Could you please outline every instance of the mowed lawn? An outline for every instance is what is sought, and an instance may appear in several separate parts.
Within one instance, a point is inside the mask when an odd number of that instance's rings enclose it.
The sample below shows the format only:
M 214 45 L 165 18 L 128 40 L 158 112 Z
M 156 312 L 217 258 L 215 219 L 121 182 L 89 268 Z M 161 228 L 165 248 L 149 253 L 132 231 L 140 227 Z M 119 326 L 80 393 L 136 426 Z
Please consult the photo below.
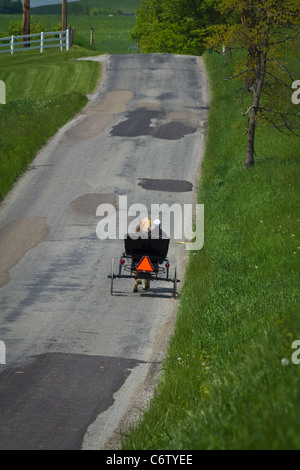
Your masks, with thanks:
M 74 59 L 87 55 L 94 54 L 90 51 L 88 52 L 78 48 L 70 51 L 50 50 L 46 50 L 44 54 L 34 51 L 17 53 L 13 56 L 5 54 L 1 55 L 0 79 L 6 82 L 7 102 L 25 98 L 48 98 L 75 91 L 86 94 L 92 91 L 96 84 L 99 74 L 99 64 L 91 61 L 77 61 Z

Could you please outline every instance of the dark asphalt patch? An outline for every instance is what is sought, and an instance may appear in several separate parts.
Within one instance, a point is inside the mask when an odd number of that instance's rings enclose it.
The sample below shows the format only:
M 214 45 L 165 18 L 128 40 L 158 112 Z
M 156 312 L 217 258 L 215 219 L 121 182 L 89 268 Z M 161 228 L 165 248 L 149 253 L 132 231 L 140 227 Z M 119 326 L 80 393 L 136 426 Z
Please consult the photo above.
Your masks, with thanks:
M 0 450 L 80 450 L 83 438 L 86 430 L 99 414 L 109 408 L 114 402 L 113 396 L 120 388 L 130 373 L 141 361 L 113 357 L 93 356 L 75 354 L 49 353 L 34 357 L 34 362 L 19 368 L 9 368 L 0 374 Z
M 109 204 L 115 207 L 117 206 L 117 200 L 115 195 L 113 194 L 90 193 L 86 194 L 80 196 L 76 199 L 70 203 L 70 208 L 71 207 L 77 212 L 85 215 L 96 216 L 96 211 L 98 206 L 104 204 Z
M 195 133 L 197 129 L 194 127 L 184 124 L 183 122 L 171 121 L 156 127 L 151 126 L 151 120 L 164 118 L 165 114 L 163 111 L 155 110 L 151 110 L 144 108 L 140 108 L 130 112 L 125 116 L 128 118 L 112 128 L 110 135 L 121 137 L 135 137 L 149 135 L 155 138 L 170 140 L 178 140 L 185 136 L 185 135 Z
M 193 184 L 187 181 L 183 180 L 161 179 L 141 179 L 140 177 L 140 182 L 137 184 L 144 189 L 149 190 L 163 191 L 172 192 L 189 192 L 193 190 Z
M 112 136 L 127 137 L 135 137 L 145 135 L 150 135 L 153 129 L 150 125 L 152 119 L 157 119 L 164 116 L 164 114 L 162 111 L 139 108 L 127 114 L 127 120 L 120 123 L 112 128 L 111 134 Z
M 186 135 L 195 133 L 197 129 L 186 125 L 181 122 L 171 121 L 167 123 L 157 127 L 152 131 L 151 135 L 156 138 L 168 140 L 178 140 L 182 138 Z
M 160 101 L 176 99 L 177 97 L 175 93 L 170 92 L 166 92 L 164 93 L 163 93 L 157 97 L 157 100 Z

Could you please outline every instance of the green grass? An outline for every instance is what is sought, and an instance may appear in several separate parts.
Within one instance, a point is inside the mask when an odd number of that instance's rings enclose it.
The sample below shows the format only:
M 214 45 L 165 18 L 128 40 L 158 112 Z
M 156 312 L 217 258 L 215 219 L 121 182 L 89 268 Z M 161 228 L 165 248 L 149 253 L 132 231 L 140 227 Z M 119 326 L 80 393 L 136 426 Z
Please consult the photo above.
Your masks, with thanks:
M 205 152 L 198 202 L 205 204 L 205 245 L 201 251 L 191 253 L 179 305 L 175 331 L 170 343 L 162 377 L 154 397 L 139 423 L 123 438 L 123 449 L 300 449 L 300 366 L 291 362 L 292 342 L 300 338 L 299 285 L 300 228 L 299 193 L 299 138 L 285 136 L 270 128 L 263 128 L 258 131 L 256 151 L 259 157 L 254 168 L 244 173 L 243 166 L 246 149 L 245 137 L 237 125 L 241 118 L 237 81 L 224 82 L 222 78 L 232 75 L 230 64 L 217 55 L 204 55 L 209 75 L 212 93 Z M 288 359 L 288 365 L 282 365 L 282 358 Z
M 78 61 L 74 59 L 94 53 L 78 48 L 68 52 L 64 51 L 48 50 L 43 54 L 34 51 L 24 52 L 12 56 L 3 54 L 0 60 L 0 79 L 6 83 L 7 93 L 7 105 L 0 105 L 0 201 L 7 194 L 17 177 L 23 173 L 38 151 L 57 130 L 71 119 L 87 102 L 86 94 L 90 93 L 95 87 L 100 75 L 101 68 L 99 63 L 88 61 Z
M 68 24 L 76 29 L 74 43 L 82 47 L 94 50 L 100 53 L 117 54 L 126 54 L 131 52 L 130 46 L 134 46 L 135 42 L 131 39 L 130 34 L 135 25 L 135 16 L 116 15 L 112 17 L 105 15 L 99 15 L 90 17 L 86 15 L 74 15 L 68 14 Z M 53 30 L 53 26 L 57 31 L 57 25 L 61 24 L 61 15 L 49 14 L 45 15 L 32 15 L 31 18 L 36 23 L 41 19 L 47 30 Z M 6 36 L 10 20 L 22 20 L 21 15 L 0 15 L 0 29 Z M 90 31 L 92 27 L 94 30 L 94 45 L 90 48 Z M 0 62 L 3 56 L 1 53 Z
M 87 55 L 94 55 L 94 53 L 77 48 L 71 50 L 61 52 L 53 49 L 45 50 L 44 54 L 35 51 L 21 52 L 14 55 L 4 54 L 0 58 L 0 79 L 6 83 L 7 93 L 7 102 L 14 100 L 25 98 L 47 98 L 75 91 L 85 94 L 89 93 L 95 87 L 100 68 L 99 64 L 91 61 L 77 61 L 74 59 Z
M 131 48 L 137 44 L 131 39 L 130 34 L 135 25 L 135 13 L 137 9 L 141 4 L 141 0 L 88 0 L 89 10 L 86 9 L 86 0 L 80 2 L 70 3 L 68 6 L 68 12 L 67 23 L 76 29 L 74 41 L 77 45 L 104 53 L 113 54 L 125 54 L 134 52 L 135 51 Z M 61 24 L 62 19 L 61 14 L 61 5 L 51 5 L 32 9 L 31 20 L 36 24 L 41 19 L 48 31 Z M 7 35 L 8 28 L 10 21 L 22 20 L 22 15 L 0 15 L 0 31 Z M 92 48 L 90 45 L 90 31 L 92 27 L 94 30 L 94 43 Z M 80 14 L 76 13 L 76 8 L 81 4 L 82 10 Z
M 69 15 L 69 22 L 76 30 L 74 42 L 84 47 L 89 47 L 90 33 L 90 29 L 94 28 L 94 42 L 93 49 L 103 53 L 112 54 L 127 54 L 131 52 L 130 46 L 134 46 L 135 42 L 130 38 L 130 31 L 135 27 L 135 17 L 129 16 L 117 15 L 112 17 L 106 16 L 85 17 L 81 16 L 73 16 Z

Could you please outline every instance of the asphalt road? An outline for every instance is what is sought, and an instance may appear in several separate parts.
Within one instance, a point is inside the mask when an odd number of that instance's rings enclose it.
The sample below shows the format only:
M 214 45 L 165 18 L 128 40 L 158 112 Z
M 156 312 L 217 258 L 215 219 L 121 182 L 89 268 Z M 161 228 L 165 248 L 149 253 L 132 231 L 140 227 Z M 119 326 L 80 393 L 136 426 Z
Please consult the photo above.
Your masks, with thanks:
M 133 293 L 133 281 L 115 279 L 114 296 L 110 296 L 110 274 L 112 257 L 117 262 L 124 248 L 123 240 L 99 240 L 96 234 L 97 223 L 96 208 L 103 203 L 110 203 L 118 210 L 119 196 L 128 196 L 128 207 L 135 203 L 152 204 L 195 203 L 196 188 L 200 170 L 208 105 L 207 85 L 201 59 L 194 57 L 163 54 L 135 55 L 105 57 L 102 80 L 86 108 L 56 135 L 38 155 L 0 207 L 0 339 L 6 346 L 5 364 L 0 364 L 0 449 L 99 449 L 117 445 L 116 433 L 136 416 L 150 397 L 173 326 L 178 300 L 172 298 L 172 283 L 152 283 L 150 291 Z M 183 278 L 187 252 L 184 246 L 171 239 L 168 256 L 171 264 L 170 274 L 177 264 L 178 278 Z

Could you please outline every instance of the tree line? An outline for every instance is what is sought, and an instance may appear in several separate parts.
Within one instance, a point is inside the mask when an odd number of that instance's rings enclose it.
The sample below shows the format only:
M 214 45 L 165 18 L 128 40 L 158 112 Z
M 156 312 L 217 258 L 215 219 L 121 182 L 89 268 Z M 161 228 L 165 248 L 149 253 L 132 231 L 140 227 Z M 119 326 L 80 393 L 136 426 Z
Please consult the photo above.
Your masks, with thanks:
M 15 14 L 22 13 L 23 11 L 23 5 L 21 0 L 1 0 L 0 3 L 0 13 L 5 14 Z

